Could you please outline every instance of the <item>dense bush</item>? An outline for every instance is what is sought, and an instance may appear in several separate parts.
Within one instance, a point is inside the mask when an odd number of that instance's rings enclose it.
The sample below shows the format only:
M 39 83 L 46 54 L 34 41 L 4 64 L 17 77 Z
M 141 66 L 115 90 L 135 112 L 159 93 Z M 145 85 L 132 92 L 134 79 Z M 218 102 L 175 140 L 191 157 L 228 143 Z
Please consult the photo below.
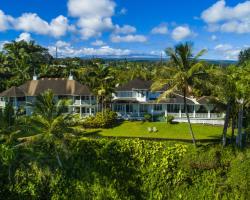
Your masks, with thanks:
M 150 122 L 148 121 L 152 121 L 152 115 L 148 113 L 144 114 L 144 120 Z
M 248 149 L 246 152 L 238 152 L 231 148 L 223 148 L 219 145 L 211 146 L 201 146 L 196 148 L 191 145 L 177 144 L 166 142 L 155 142 L 139 140 L 123 140 L 93 139 L 75 140 L 71 139 L 67 141 L 67 149 L 58 149 L 63 164 L 62 168 L 58 167 L 53 152 L 48 148 L 43 148 L 48 144 L 34 144 L 30 146 L 19 147 L 19 150 L 13 152 L 10 148 L 1 145 L 0 158 L 0 199 L 81 199 L 159 199 L 246 199 L 249 197 L 250 185 L 250 171 L 249 167 L 250 163 L 250 153 Z
M 114 126 L 117 122 L 117 114 L 114 112 L 110 110 L 104 110 L 103 112 L 99 112 L 94 116 L 90 116 L 85 119 L 83 123 L 83 126 L 86 128 L 109 128 Z
M 167 115 L 166 119 L 167 123 L 172 124 L 174 119 L 175 119 L 174 116 L 170 115 Z

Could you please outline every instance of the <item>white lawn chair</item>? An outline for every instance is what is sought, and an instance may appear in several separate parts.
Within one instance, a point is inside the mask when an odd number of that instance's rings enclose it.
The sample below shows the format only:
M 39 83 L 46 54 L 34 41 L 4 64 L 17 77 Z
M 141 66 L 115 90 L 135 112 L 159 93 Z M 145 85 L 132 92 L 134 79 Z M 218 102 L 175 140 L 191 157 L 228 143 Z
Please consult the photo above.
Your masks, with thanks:
M 149 127 L 147 128 L 148 132 L 152 132 L 153 131 L 151 127 Z
M 153 127 L 152 131 L 153 129 L 153 132 L 158 132 L 157 128 L 155 127 Z

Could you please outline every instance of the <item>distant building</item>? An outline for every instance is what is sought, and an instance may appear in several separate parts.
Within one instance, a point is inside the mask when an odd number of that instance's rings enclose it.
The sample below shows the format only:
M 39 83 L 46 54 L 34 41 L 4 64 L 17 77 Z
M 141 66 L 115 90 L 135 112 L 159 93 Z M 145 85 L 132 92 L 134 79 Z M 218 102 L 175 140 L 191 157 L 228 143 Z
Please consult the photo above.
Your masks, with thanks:
M 97 112 L 99 107 L 97 102 L 97 98 L 92 94 L 87 86 L 83 85 L 76 81 L 71 76 L 67 79 L 61 78 L 46 78 L 38 79 L 34 76 L 32 80 L 18 87 L 12 87 L 8 89 L 0 94 L 0 108 L 2 108 L 9 102 L 17 109 L 24 106 L 27 115 L 32 115 L 32 103 L 36 101 L 36 96 L 49 89 L 53 91 L 56 99 L 70 99 L 72 103 L 69 107 L 69 113 L 79 113 L 81 117 L 93 115 Z M 169 115 L 173 115 L 176 121 L 183 122 L 187 122 L 183 101 L 183 96 L 177 93 L 168 98 L 162 100 L 158 102 L 157 99 L 163 92 L 165 88 L 161 91 L 153 92 L 150 90 L 152 82 L 139 79 L 135 79 L 123 85 L 117 87 L 116 91 L 112 96 L 111 109 L 116 112 L 120 118 L 126 119 L 141 120 L 143 119 L 144 114 L 148 113 L 152 115 L 152 118 L 160 118 Z M 224 117 L 223 113 L 217 113 L 214 109 L 214 105 L 210 104 L 207 97 L 204 97 L 197 99 L 191 97 L 187 97 L 188 110 L 192 123 L 223 124 L 224 120 L 223 117 Z

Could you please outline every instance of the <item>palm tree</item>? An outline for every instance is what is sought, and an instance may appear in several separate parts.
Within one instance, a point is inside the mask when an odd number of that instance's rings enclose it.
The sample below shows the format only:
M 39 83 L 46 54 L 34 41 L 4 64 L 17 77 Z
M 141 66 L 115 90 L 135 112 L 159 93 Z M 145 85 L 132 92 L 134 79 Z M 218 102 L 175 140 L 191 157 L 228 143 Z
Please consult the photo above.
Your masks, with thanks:
M 113 94 L 115 90 L 115 86 L 116 82 L 115 79 L 114 74 L 110 67 L 100 64 L 96 64 L 96 65 L 92 67 L 90 71 L 86 73 L 85 79 L 88 84 L 88 85 L 93 93 L 94 94 L 98 97 L 98 101 L 101 105 L 101 111 L 105 110 L 104 109 L 108 104 L 112 96 L 112 92 Z
M 62 168 L 62 163 L 57 150 L 58 147 L 65 147 L 64 141 L 66 134 L 71 134 L 74 132 L 73 123 L 74 116 L 69 114 L 65 114 L 65 109 L 68 105 L 68 101 L 62 100 L 56 101 L 52 91 L 48 90 L 38 96 L 34 105 L 34 111 L 32 116 L 28 120 L 29 126 L 29 130 L 32 136 L 25 137 L 18 139 L 22 142 L 21 145 L 28 143 L 43 141 L 53 146 L 58 164 Z M 25 131 L 27 132 L 27 128 Z
M 169 56 L 172 67 L 167 66 L 163 68 L 166 71 L 162 73 L 162 77 L 157 77 L 152 86 L 152 90 L 156 91 L 163 88 L 164 85 L 168 86 L 168 89 L 162 94 L 158 100 L 165 98 L 170 95 L 176 92 L 182 92 L 183 95 L 184 107 L 189 126 L 190 133 L 194 144 L 196 144 L 195 138 L 190 121 L 189 113 L 188 112 L 187 101 L 186 97 L 192 92 L 192 87 L 195 80 L 204 75 L 204 67 L 203 63 L 199 62 L 198 58 L 204 54 L 206 50 L 202 50 L 197 54 L 193 57 L 193 49 L 191 43 L 186 42 L 178 45 L 173 48 L 167 48 L 165 53 Z
M 212 82 L 211 87 L 213 88 L 212 90 L 212 94 L 215 98 L 215 103 L 220 104 L 221 104 L 226 108 L 226 112 L 223 130 L 222 135 L 222 142 L 223 146 L 225 146 L 227 142 L 227 130 L 229 125 L 230 119 L 231 117 L 232 121 L 232 140 L 234 136 L 234 126 L 238 108 L 237 107 L 237 100 L 238 92 L 236 83 L 238 79 L 237 74 L 238 67 L 231 65 L 233 66 L 229 66 L 226 68 L 221 68 L 215 67 L 209 70 L 209 74 L 210 76 L 209 80 Z

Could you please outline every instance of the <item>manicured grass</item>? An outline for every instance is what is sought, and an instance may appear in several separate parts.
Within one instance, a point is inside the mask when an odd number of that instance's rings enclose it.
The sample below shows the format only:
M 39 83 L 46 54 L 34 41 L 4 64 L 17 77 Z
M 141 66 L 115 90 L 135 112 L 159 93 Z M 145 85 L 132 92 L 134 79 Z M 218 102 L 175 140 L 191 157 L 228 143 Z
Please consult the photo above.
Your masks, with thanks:
M 157 138 L 180 139 L 192 139 L 189 132 L 188 123 L 170 124 L 165 123 L 167 122 L 123 122 L 123 123 L 113 128 L 109 129 L 86 129 L 86 135 L 92 137 L 98 136 L 127 137 L 136 137 Z M 196 139 L 219 139 L 222 134 L 222 126 L 203 125 L 199 124 L 194 124 L 192 125 L 195 135 Z M 148 132 L 148 127 L 156 127 L 158 131 L 157 133 Z

